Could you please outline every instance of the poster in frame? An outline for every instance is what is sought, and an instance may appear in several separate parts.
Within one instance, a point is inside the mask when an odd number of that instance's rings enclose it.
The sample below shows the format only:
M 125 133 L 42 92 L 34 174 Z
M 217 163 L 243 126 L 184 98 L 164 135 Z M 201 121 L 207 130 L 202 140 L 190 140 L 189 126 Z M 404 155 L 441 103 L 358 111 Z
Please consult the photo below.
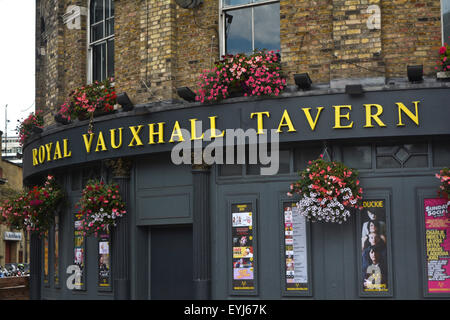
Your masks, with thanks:
M 356 222 L 357 232 L 357 255 L 359 275 L 358 279 L 359 296 L 379 296 L 392 297 L 393 293 L 392 269 L 391 246 L 390 223 L 390 196 L 388 192 L 379 192 L 375 193 L 367 191 L 362 203 L 363 209 L 357 216 Z
M 286 198 L 282 197 L 280 204 L 281 220 L 280 218 L 281 230 L 280 244 L 281 250 L 281 268 L 282 272 L 281 279 L 282 296 L 312 296 L 311 274 L 310 239 L 310 224 L 296 209 L 296 201 L 291 198 Z
M 233 295 L 256 295 L 258 290 L 257 279 L 257 218 L 256 199 L 247 199 L 241 200 L 228 201 L 229 222 L 229 246 L 230 258 L 229 263 L 230 293 Z

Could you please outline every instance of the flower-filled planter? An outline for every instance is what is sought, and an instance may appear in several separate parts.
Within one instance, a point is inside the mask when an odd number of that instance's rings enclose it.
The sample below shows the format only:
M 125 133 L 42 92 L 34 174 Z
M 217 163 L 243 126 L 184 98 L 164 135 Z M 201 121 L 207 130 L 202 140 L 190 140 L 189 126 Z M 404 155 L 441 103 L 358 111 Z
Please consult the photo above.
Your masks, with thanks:
M 440 170 L 439 174 L 434 175 L 440 180 L 441 184 L 439 188 L 438 194 L 443 197 L 449 199 L 450 199 L 450 169 L 448 168 L 442 168 L 444 169 Z
M 437 74 L 437 78 L 440 79 L 445 79 L 450 78 L 450 48 L 446 42 L 439 50 L 440 59 L 437 61 L 438 67 L 435 67 L 436 70 L 440 70 Z
M 41 110 L 39 110 L 34 113 L 30 113 L 30 114 L 26 119 L 21 122 L 18 120 L 20 123 L 16 128 L 16 132 L 18 133 L 19 137 L 19 142 L 21 146 L 23 146 L 28 138 L 30 137 L 32 133 L 41 132 L 44 125 L 44 121 Z
M 245 96 L 278 95 L 286 88 L 286 80 L 281 72 L 280 57 L 273 51 L 264 51 L 255 51 L 252 55 L 248 56 L 244 54 L 228 55 L 222 56 L 223 59 L 216 63 L 213 69 L 204 71 L 199 77 L 200 81 L 197 85 L 201 88 L 195 91 L 196 95 L 196 100 L 203 103 L 216 102 L 239 94 Z
M 290 185 L 290 190 L 288 196 L 300 195 L 300 199 L 297 204 L 300 214 L 306 217 L 309 221 L 314 222 L 320 221 L 324 222 L 341 223 L 347 221 L 350 216 L 352 209 L 362 209 L 361 203 L 363 190 L 359 185 L 358 175 L 357 171 L 349 168 L 339 162 L 326 161 L 322 158 L 309 162 L 309 167 L 299 173 L 300 179 L 296 182 Z
M 27 192 L 24 192 L 13 198 L 5 200 L 0 208 L 1 215 L 4 223 L 16 229 L 21 229 L 42 235 L 49 230 L 54 223 L 55 212 L 64 197 L 63 192 L 56 183 L 53 176 L 49 175 L 46 180 L 43 186 L 35 186 Z
M 119 218 L 126 214 L 125 208 L 125 204 L 122 200 L 119 191 L 119 186 L 116 184 L 106 184 L 102 181 L 90 180 L 82 192 L 82 196 L 78 203 L 77 202 L 78 213 L 82 215 L 82 224 L 80 230 L 85 232 L 83 234 L 98 236 L 99 233 L 111 230 L 111 228 L 115 226 Z
M 61 105 L 57 115 L 57 121 L 64 123 L 78 117 L 79 120 L 86 120 L 94 116 L 106 114 L 114 112 L 114 106 L 117 102 L 116 100 L 117 96 L 112 85 L 113 78 L 107 79 L 101 82 L 97 81 L 91 84 L 80 87 L 71 92 L 67 100 Z

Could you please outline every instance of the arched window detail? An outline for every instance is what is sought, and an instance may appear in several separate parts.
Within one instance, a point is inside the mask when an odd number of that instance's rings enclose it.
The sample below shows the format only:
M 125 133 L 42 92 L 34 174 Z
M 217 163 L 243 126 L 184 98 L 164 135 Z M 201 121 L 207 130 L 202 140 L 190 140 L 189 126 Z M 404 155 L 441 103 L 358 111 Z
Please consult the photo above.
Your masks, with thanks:
M 97 80 L 101 81 L 107 78 L 114 77 L 114 5 L 113 0 L 90 0 L 89 21 L 89 35 L 90 79 L 93 81 Z

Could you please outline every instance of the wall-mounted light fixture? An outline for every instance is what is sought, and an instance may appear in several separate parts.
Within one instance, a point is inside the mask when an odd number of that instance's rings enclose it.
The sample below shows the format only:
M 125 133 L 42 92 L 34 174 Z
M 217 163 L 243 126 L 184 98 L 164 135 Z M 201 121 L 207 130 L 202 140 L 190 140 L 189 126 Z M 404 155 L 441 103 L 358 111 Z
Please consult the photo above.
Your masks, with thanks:
M 134 107 L 133 103 L 131 101 L 125 91 L 117 95 L 117 103 L 121 105 L 124 112 L 125 111 L 129 111 L 133 109 Z
M 423 65 L 413 65 L 411 66 L 407 66 L 407 75 L 410 82 L 418 82 L 423 80 Z
M 295 82 L 298 87 L 299 88 L 305 90 L 309 90 L 311 87 L 312 82 L 308 74 L 309 73 L 304 73 L 300 74 L 294 74 L 294 78 Z
M 181 88 L 177 88 L 177 93 L 180 97 L 189 102 L 194 102 L 195 100 L 196 95 L 195 94 L 190 88 L 186 87 L 179 87 Z
M 361 84 L 353 84 L 351 85 L 346 85 L 345 89 L 345 93 L 351 95 L 362 95 L 364 92 L 363 88 Z

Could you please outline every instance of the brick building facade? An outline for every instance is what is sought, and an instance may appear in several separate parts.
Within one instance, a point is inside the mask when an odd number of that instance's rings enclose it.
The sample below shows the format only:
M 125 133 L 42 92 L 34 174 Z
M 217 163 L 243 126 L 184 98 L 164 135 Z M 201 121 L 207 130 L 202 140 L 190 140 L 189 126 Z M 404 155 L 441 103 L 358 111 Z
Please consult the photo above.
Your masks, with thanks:
M 315 83 L 333 84 L 341 79 L 375 78 L 384 83 L 385 78 L 406 78 L 406 65 L 423 65 L 425 77 L 434 77 L 439 48 L 442 44 L 440 0 L 420 1 L 360 1 L 336 0 L 296 1 L 280 0 L 279 4 L 280 20 L 280 46 L 283 70 L 287 76 L 288 84 L 293 84 L 293 74 L 307 72 Z M 117 92 L 127 92 L 134 104 L 179 99 L 175 89 L 185 85 L 195 90 L 200 72 L 212 67 L 212 63 L 220 58 L 220 41 L 222 29 L 219 25 L 219 1 L 206 0 L 199 6 L 193 9 L 183 9 L 173 0 L 159 1 L 115 1 L 115 21 L 114 32 L 115 42 L 114 61 Z M 89 82 L 88 70 L 87 29 L 87 1 L 66 1 L 38 0 L 36 16 L 36 45 L 37 49 L 36 72 L 36 107 L 46 112 L 47 124 L 52 121 L 52 114 L 64 101 L 71 90 Z M 378 7 L 381 18 L 379 26 L 367 27 L 376 11 L 368 10 L 369 6 Z
M 48 242 L 33 236 L 31 250 L 31 297 L 35 299 L 230 299 L 238 297 L 268 299 L 362 299 L 366 298 L 403 299 L 450 298 L 450 275 L 443 267 L 449 260 L 441 254 L 427 255 L 442 249 L 438 240 L 449 244 L 450 237 L 441 237 L 443 230 L 429 230 L 446 224 L 427 215 L 427 208 L 444 208 L 446 199 L 436 196 L 439 182 L 434 175 L 450 163 L 449 82 L 437 77 L 439 51 L 450 34 L 450 6 L 447 0 L 46 0 L 36 0 L 36 108 L 45 111 L 45 128 L 28 139 L 23 148 L 24 185 L 38 185 L 47 174 L 53 174 L 67 194 L 66 204 L 57 209 L 58 223 L 49 233 Z M 278 50 L 288 87 L 278 96 L 240 96 L 209 104 L 190 101 L 178 95 L 180 87 L 199 88 L 198 77 L 224 55 L 258 49 Z M 363 214 L 352 214 L 345 224 L 304 221 L 297 209 L 301 200 L 287 197 L 288 188 L 310 161 L 323 154 L 358 171 L 365 205 Z M 176 163 L 172 155 L 183 135 L 180 127 L 192 134 L 186 142 L 201 142 L 206 151 L 209 141 L 223 141 L 226 129 L 252 129 L 256 138 L 267 137 L 264 128 L 279 136 L 278 171 L 272 175 L 262 175 L 265 163 Z M 104 238 L 82 235 L 76 205 L 88 180 L 93 178 L 117 182 L 128 211 Z M 90 119 L 72 119 L 71 124 L 53 120 L 56 112 L 75 88 L 113 76 L 116 94 L 126 92 L 134 106 L 119 102 L 116 112 Z M 366 238 L 371 227 L 383 232 L 383 265 L 372 262 Z M 200 122 L 225 132 L 212 138 L 195 126 Z M 308 88 L 297 84 L 293 76 L 308 74 L 314 84 Z M 406 67 L 419 66 L 419 79 L 411 79 Z M 71 288 L 73 267 L 81 268 Z M 371 207 L 380 221 L 373 222 Z M 103 258 L 110 262 L 105 270 Z

